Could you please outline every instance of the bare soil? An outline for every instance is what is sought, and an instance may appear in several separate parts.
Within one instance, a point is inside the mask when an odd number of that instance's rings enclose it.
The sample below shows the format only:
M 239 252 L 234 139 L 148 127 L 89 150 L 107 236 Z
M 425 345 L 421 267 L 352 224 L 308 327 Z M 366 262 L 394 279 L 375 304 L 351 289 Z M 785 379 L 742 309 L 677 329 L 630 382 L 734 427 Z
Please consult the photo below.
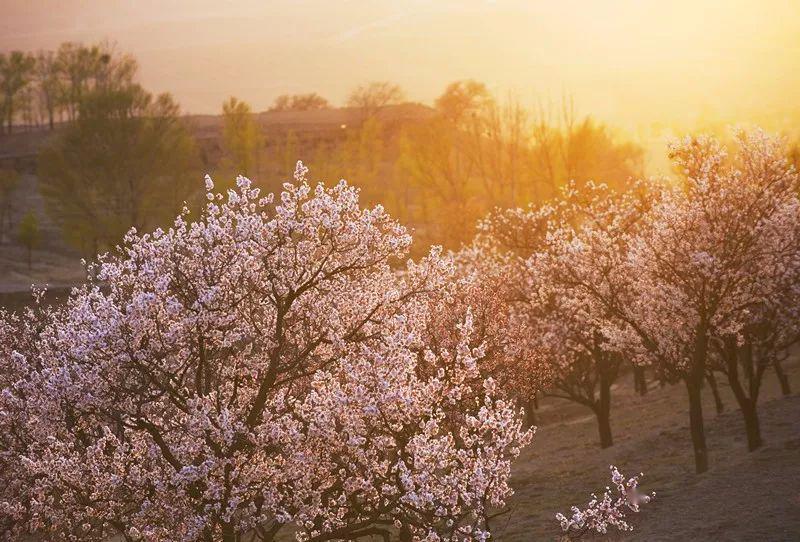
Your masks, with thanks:
M 776 376 L 771 370 L 765 375 L 758 408 L 765 445 L 755 452 L 748 453 L 742 418 L 728 387 L 718 378 L 726 411 L 717 416 L 710 390 L 704 390 L 704 409 L 711 469 L 702 475 L 695 474 L 688 425 L 688 405 L 685 388 L 680 384 L 662 388 L 653 382 L 646 397 L 633 393 L 633 375 L 624 375 L 613 390 L 612 427 L 616 444 L 601 451 L 595 418 L 589 410 L 560 399 L 543 399 L 537 412 L 540 424 L 533 442 L 516 463 L 511 480 L 516 493 L 510 502 L 512 512 L 495 520 L 494 539 L 503 542 L 559 539 L 561 529 L 553 517 L 557 511 L 568 512 L 570 505 L 585 505 L 591 491 L 600 492 L 610 483 L 609 465 L 616 465 L 626 476 L 644 472 L 641 490 L 657 492 L 656 499 L 634 518 L 634 532 L 608 536 L 608 540 L 651 541 L 700 540 L 749 541 L 800 541 L 800 395 L 781 396 Z M 800 360 L 796 358 L 786 366 L 795 392 L 800 384 Z
M 40 242 L 31 255 L 31 265 L 29 269 L 27 250 L 15 240 L 16 231 L 8 232 L 4 239 L 0 239 L 0 294 L 19 293 L 28 299 L 31 283 L 50 288 L 63 288 L 80 283 L 85 277 L 85 270 L 81 263 L 81 256 L 75 251 L 65 246 L 61 232 L 57 225 L 52 222 L 44 210 L 44 202 L 38 191 L 37 177 L 29 173 L 23 173 L 14 195 L 14 217 L 15 227 L 26 212 L 33 212 L 36 216 L 40 233 Z

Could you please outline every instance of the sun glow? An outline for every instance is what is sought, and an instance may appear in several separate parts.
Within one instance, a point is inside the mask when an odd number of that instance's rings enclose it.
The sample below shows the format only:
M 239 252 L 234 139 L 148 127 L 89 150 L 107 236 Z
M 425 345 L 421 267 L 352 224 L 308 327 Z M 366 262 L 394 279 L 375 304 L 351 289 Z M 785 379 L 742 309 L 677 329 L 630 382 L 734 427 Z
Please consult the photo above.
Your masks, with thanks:
M 224 5 L 208 0 L 163 4 L 148 0 L 131 5 L 120 2 L 97 4 L 68 0 L 56 14 L 19 0 L 10 0 L 3 8 L 5 23 L 0 29 L 0 49 L 53 48 L 66 39 L 89 42 L 110 38 L 140 61 L 142 83 L 155 91 L 170 91 L 188 113 L 214 113 L 230 92 L 230 81 L 235 81 L 238 95 L 257 111 L 266 109 L 280 93 L 317 92 L 339 105 L 354 86 L 369 80 L 393 80 L 406 90 L 409 99 L 430 104 L 453 80 L 476 79 L 498 94 L 510 92 L 527 105 L 559 104 L 565 96 L 572 98 L 578 111 L 603 120 L 663 154 L 663 136 L 697 129 L 719 131 L 731 123 L 755 123 L 772 130 L 794 132 L 800 120 L 800 4 L 794 0 L 673 0 L 567 0 L 559 2 L 515 0 L 444 2 L 278 2 L 242 1 Z

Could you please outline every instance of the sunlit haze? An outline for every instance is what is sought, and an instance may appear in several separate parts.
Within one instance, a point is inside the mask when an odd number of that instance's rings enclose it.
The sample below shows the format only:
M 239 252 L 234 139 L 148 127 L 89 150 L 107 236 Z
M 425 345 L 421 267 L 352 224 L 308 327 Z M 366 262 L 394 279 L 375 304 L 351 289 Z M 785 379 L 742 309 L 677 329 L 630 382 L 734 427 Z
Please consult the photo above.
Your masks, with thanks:
M 0 0 L 0 541 L 169 542 L 521 542 L 540 540 L 800 541 L 800 0 Z
M 475 78 L 497 92 L 514 92 L 520 99 L 533 103 L 560 100 L 563 95 L 572 95 L 579 110 L 630 130 L 663 125 L 685 127 L 728 121 L 755 121 L 781 129 L 798 117 L 800 88 L 800 3 L 795 0 L 620 0 L 408 2 L 238 1 L 121 1 L 93 2 L 70 0 L 59 2 L 4 0 L 0 20 L 0 50 L 54 48 L 66 40 L 90 42 L 108 38 L 139 59 L 142 84 L 154 91 L 171 91 L 186 112 L 217 113 L 224 99 L 233 93 L 263 111 L 278 94 L 316 91 L 338 105 L 354 85 L 370 80 L 392 80 L 403 86 L 411 100 L 429 103 L 453 80 Z

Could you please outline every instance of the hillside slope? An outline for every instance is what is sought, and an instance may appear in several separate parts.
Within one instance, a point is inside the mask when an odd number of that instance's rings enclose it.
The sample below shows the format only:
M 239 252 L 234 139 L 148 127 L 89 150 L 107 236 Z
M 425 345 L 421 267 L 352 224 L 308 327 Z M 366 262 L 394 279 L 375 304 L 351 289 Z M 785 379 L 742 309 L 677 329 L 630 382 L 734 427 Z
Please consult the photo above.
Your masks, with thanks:
M 38 151 L 63 127 L 57 126 L 55 131 L 28 131 L 19 126 L 13 134 L 0 134 L 0 168 L 13 169 L 21 173 L 20 183 L 12 195 L 12 217 L 15 229 L 22 216 L 31 210 L 37 216 L 41 232 L 41 243 L 32 256 L 33 268 L 28 271 L 26 251 L 15 241 L 15 231 L 0 240 L 0 293 L 27 292 L 32 282 L 58 288 L 73 285 L 81 281 L 84 276 L 79 253 L 66 246 L 60 231 L 44 211 L 44 204 L 38 191 L 36 173 Z M 281 149 L 290 131 L 296 139 L 295 155 L 291 160 L 302 158 L 308 159 L 319 146 L 337 145 L 346 137 L 348 127 L 358 123 L 360 117 L 357 110 L 346 108 L 313 111 L 262 112 L 256 115 L 264 136 L 265 145 L 260 154 L 265 158 L 285 152 Z M 198 191 L 203 187 L 202 175 L 213 173 L 222 159 L 222 117 L 213 115 L 192 115 L 184 118 L 198 145 L 200 160 L 197 182 Z M 386 131 L 385 138 L 394 142 L 402 124 L 421 120 L 432 113 L 431 108 L 418 104 L 409 103 L 385 108 L 379 114 Z M 265 167 L 256 181 L 273 191 L 292 171 L 276 171 Z
M 703 475 L 695 475 L 688 425 L 686 390 L 680 385 L 653 388 L 644 398 L 634 394 L 631 375 L 624 376 L 613 391 L 612 424 L 616 444 L 604 451 L 599 448 L 595 418 L 588 410 L 559 399 L 544 399 L 538 412 L 540 426 L 532 444 L 513 467 L 512 484 L 516 492 L 510 503 L 512 512 L 496 521 L 495 540 L 504 542 L 554 540 L 561 533 L 553 514 L 567 511 L 572 504 L 584 506 L 591 491 L 600 492 L 609 482 L 609 464 L 616 465 L 626 476 L 644 472 L 641 489 L 656 492 L 658 497 L 634 519 L 635 531 L 622 536 L 613 533 L 609 540 L 652 541 L 696 540 L 765 541 L 800 540 L 800 394 L 781 397 L 774 372 L 768 370 L 761 395 L 760 412 L 764 447 L 748 454 L 742 419 L 729 388 L 719 379 L 726 412 L 716 416 L 711 392 L 703 394 L 711 469 Z M 795 358 L 789 369 L 795 392 L 800 384 L 800 359 Z

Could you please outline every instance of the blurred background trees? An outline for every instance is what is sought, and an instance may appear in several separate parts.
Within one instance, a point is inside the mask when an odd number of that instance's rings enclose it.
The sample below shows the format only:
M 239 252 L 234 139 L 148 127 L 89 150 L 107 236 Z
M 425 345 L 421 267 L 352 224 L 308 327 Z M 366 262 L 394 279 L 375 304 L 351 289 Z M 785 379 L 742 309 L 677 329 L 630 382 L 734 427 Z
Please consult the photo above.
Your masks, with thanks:
M 407 102 L 405 90 L 392 81 L 373 81 L 356 86 L 347 96 L 344 109 L 336 109 L 318 92 L 279 95 L 267 113 L 255 113 L 249 104 L 233 96 L 224 103 L 217 119 L 185 118 L 169 95 L 155 96 L 137 84 L 137 61 L 108 42 L 90 45 L 68 42 L 53 50 L 33 54 L 16 51 L 0 56 L 0 88 L 2 92 L 2 119 L 6 130 L 55 130 L 41 148 L 37 168 L 46 210 L 70 244 L 89 256 L 114 245 L 129 227 L 148 228 L 163 222 L 184 204 L 198 201 L 203 172 L 212 174 L 220 187 L 233 183 L 237 174 L 247 175 L 266 190 L 275 190 L 292 173 L 296 160 L 304 159 L 316 179 L 334 182 L 343 177 L 360 188 L 365 203 L 380 203 L 415 230 L 419 249 L 432 242 L 452 249 L 472 238 L 475 222 L 493 209 L 551 200 L 570 179 L 579 184 L 592 180 L 623 188 L 629 178 L 641 177 L 645 169 L 643 148 L 592 117 L 578 115 L 571 103 L 537 108 L 524 105 L 515 95 L 499 95 L 477 80 L 461 80 L 449 84 L 431 106 Z M 1 209 L 0 237 L 13 226 L 11 203 Z
M 37 96 L 39 107 L 45 118 L 48 128 L 52 130 L 54 128 L 57 112 L 62 98 L 61 93 L 61 85 L 60 74 L 61 64 L 55 52 L 53 51 L 39 51 L 36 56 L 36 62 L 34 72 L 34 78 L 37 89 Z
M 20 222 L 17 237 L 18 242 L 26 249 L 27 259 L 27 266 L 29 273 L 32 268 L 32 251 L 38 247 L 41 241 L 41 235 L 38 220 L 35 214 L 31 211 L 25 214 Z
M 121 88 L 131 85 L 138 69 L 137 61 L 130 55 L 120 54 L 111 42 L 88 45 L 65 41 L 56 51 L 39 51 L 35 54 L 21 51 L 12 51 L 6 54 L 0 54 L 0 105 L 6 132 L 11 133 L 15 121 L 22 121 L 26 129 L 43 126 L 53 129 L 58 121 L 73 121 L 77 119 L 84 96 L 91 91 Z
M 223 124 L 223 145 L 226 152 L 224 170 L 232 170 L 231 176 L 239 175 L 252 176 L 259 173 L 259 150 L 263 145 L 264 139 L 259 126 L 254 117 L 250 105 L 231 96 L 222 106 Z
M 7 169 L 0 169 L 0 245 L 4 242 L 8 232 L 12 231 L 13 227 L 13 217 L 14 203 L 13 194 L 19 183 L 20 175 L 16 170 L 5 168 Z
M 113 247 L 129 228 L 151 229 L 174 216 L 191 196 L 198 174 L 195 145 L 180 115 L 178 106 L 167 93 L 155 96 L 133 83 L 126 86 L 110 85 L 82 92 L 76 120 L 63 129 L 40 153 L 38 170 L 40 188 L 47 212 L 61 228 L 67 242 L 88 256 Z
M 314 92 L 311 93 L 291 95 L 285 94 L 277 97 L 269 111 L 310 111 L 328 109 L 332 107 L 327 99 Z
M 644 172 L 644 151 L 633 142 L 619 142 L 610 129 L 588 116 L 579 119 L 571 106 L 565 106 L 557 113 L 553 107 L 530 111 L 513 96 L 499 98 L 489 92 L 485 85 L 474 80 L 451 83 L 435 103 L 437 113 L 424 122 L 403 129 L 400 166 L 409 184 L 422 194 L 421 221 L 429 226 L 431 236 L 452 247 L 471 239 L 475 222 L 494 208 L 514 207 L 553 198 L 568 181 L 573 180 L 580 184 L 593 180 L 623 188 L 628 179 L 640 177 Z
M 0 54 L 0 90 L 2 94 L 2 110 L 7 132 L 11 133 L 13 125 L 14 116 L 18 109 L 23 98 L 25 89 L 31 81 L 36 61 L 32 55 L 19 51 L 13 51 L 8 54 Z
M 100 92 L 129 87 L 132 83 L 138 69 L 138 65 L 135 59 L 129 55 L 117 53 L 114 44 L 104 43 L 88 46 L 70 42 L 66 42 L 60 46 L 56 54 L 56 64 L 60 81 L 60 104 L 68 120 L 77 120 L 85 95 L 94 91 Z
M 374 116 L 382 109 L 390 105 L 395 105 L 401 103 L 405 98 L 405 93 L 399 85 L 388 81 L 378 81 L 360 85 L 355 88 L 349 95 L 346 102 L 346 106 L 355 109 L 358 115 L 358 120 L 363 121 Z

